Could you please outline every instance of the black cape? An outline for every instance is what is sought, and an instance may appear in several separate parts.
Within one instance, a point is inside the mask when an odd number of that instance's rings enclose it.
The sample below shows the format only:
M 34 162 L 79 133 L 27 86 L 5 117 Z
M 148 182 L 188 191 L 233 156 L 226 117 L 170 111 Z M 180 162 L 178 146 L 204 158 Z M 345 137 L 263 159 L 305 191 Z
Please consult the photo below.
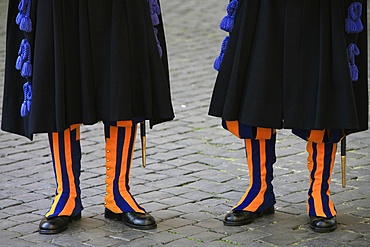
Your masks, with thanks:
M 15 22 L 18 11 L 18 1 L 9 1 L 6 47 L 6 60 L 2 125 L 3 130 L 25 136 L 31 139 L 34 133 L 63 131 L 72 124 L 93 124 L 99 121 L 114 121 L 141 118 L 149 119 L 151 126 L 174 118 L 170 94 L 169 76 L 166 46 L 161 15 L 159 15 L 160 24 L 155 26 L 159 33 L 156 37 L 147 0 L 111 0 L 107 1 L 97 0 L 33 0 L 31 11 L 33 30 L 29 33 L 22 32 Z M 31 79 L 33 94 L 30 114 L 26 117 L 20 117 L 20 107 L 24 99 L 22 86 L 26 81 L 15 68 L 20 43 L 25 36 L 30 42 L 32 53 L 33 74 Z M 159 51 L 156 38 L 158 39 L 162 50 L 162 57 Z
M 318 129 L 346 129 L 347 133 L 368 129 L 367 20 L 367 0 L 356 1 L 362 3 L 362 23 L 364 27 L 360 33 L 348 34 L 345 30 L 345 20 L 348 15 L 348 6 L 355 1 L 344 0 L 331 1 L 327 0 L 301 1 L 291 0 L 239 0 L 235 22 L 216 81 L 208 114 L 230 121 L 237 120 L 243 124 L 261 127 L 299 129 L 303 130 Z M 357 81 L 352 81 L 350 75 L 347 48 L 350 43 L 355 43 L 360 51 L 360 55 L 356 56 L 356 62 L 359 72 Z

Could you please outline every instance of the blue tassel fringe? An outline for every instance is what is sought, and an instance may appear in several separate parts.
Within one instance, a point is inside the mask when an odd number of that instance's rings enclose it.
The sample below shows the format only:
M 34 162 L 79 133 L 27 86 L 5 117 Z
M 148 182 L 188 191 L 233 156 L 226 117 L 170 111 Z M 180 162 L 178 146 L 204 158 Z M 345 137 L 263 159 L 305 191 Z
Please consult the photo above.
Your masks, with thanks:
M 27 59 L 27 55 L 25 51 L 26 48 L 25 48 L 27 40 L 25 39 L 23 39 L 20 45 L 20 47 L 18 53 L 18 57 L 17 59 L 15 68 L 18 70 L 21 70 L 24 63 Z
M 32 75 L 31 53 L 31 47 L 27 39 L 23 39 L 20 46 L 18 54 L 19 55 L 17 59 L 15 67 L 16 67 L 16 69 L 21 71 L 21 76 L 24 77 L 31 77 Z
M 158 3 L 158 0 L 147 0 L 149 5 L 152 22 L 153 26 L 155 26 L 159 24 L 160 24 L 159 17 L 159 16 L 161 13 L 160 7 Z M 163 51 L 160 42 L 158 38 L 158 30 L 154 27 L 153 27 L 155 36 L 157 43 L 158 51 L 161 58 L 163 54 Z
M 347 33 L 350 34 L 355 34 L 361 32 L 363 29 L 364 28 L 361 20 L 362 11 L 362 7 L 361 3 L 357 2 L 352 2 L 348 8 L 348 16 L 345 21 L 345 28 Z
M 151 19 L 152 17 L 152 22 L 154 26 L 159 24 L 160 23 L 159 18 L 160 13 L 161 13 L 159 5 L 157 0 L 148 0 L 149 5 L 150 9 Z
M 19 12 L 16 18 L 16 22 L 20 29 L 21 30 L 28 33 L 32 32 L 32 21 L 30 17 L 32 1 L 30 0 L 21 0 L 18 5 L 18 8 Z
M 161 58 L 163 54 L 163 52 L 160 42 L 158 38 L 158 30 L 157 28 L 153 28 L 154 30 L 156 40 L 158 51 Z
M 215 59 L 214 64 L 214 69 L 218 71 L 219 71 L 223 60 L 225 49 L 226 51 L 227 46 L 230 36 L 226 36 L 223 41 L 221 47 L 220 55 Z
M 355 63 L 355 56 L 358 56 L 360 53 L 360 51 L 356 44 L 352 43 L 348 46 L 348 57 L 350 69 L 350 73 L 352 81 L 357 81 L 358 79 L 358 75 L 359 71 Z
M 231 32 L 234 26 L 234 21 L 236 13 L 236 10 L 238 6 L 238 0 L 233 0 L 228 4 L 227 9 L 227 14 L 222 20 L 220 24 L 220 28 L 225 31 L 227 32 Z
M 22 117 L 24 117 L 29 116 L 31 107 L 32 97 L 32 87 L 30 81 L 28 81 L 23 85 L 24 99 L 24 100 L 21 106 L 21 108 L 20 113 Z
M 24 63 L 22 67 L 21 74 L 22 77 L 31 77 L 32 75 L 32 66 L 31 62 L 28 61 Z

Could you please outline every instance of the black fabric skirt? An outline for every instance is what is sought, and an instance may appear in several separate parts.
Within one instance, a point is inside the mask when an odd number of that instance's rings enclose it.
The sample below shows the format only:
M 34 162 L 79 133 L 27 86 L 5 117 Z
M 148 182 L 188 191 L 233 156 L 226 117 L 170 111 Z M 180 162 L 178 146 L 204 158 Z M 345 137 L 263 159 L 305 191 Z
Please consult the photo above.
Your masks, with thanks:
M 340 0 L 239 0 L 235 21 L 217 78 L 212 97 L 209 114 L 230 121 L 236 120 L 243 124 L 261 127 L 299 129 L 303 130 L 318 129 L 346 129 L 347 133 L 368 129 L 368 102 L 367 32 L 367 0 L 355 1 L 362 3 L 362 23 L 364 27 L 360 33 L 348 34 L 345 30 L 345 21 L 348 16 L 348 7 L 354 1 Z M 361 53 L 356 58 L 356 64 L 359 71 L 357 81 L 353 81 L 350 75 L 349 62 L 346 49 L 351 43 L 356 44 Z
M 160 24 L 153 26 L 148 0 L 33 0 L 31 11 L 33 30 L 29 33 L 21 32 L 15 22 L 18 11 L 18 1 L 9 1 L 6 49 L 6 62 L 2 126 L 3 130 L 32 138 L 32 134 L 46 132 L 63 131 L 73 123 L 93 124 L 99 121 L 115 121 L 139 118 L 149 119 L 151 126 L 174 118 L 170 94 L 168 65 L 165 39 L 161 16 L 159 15 Z M 15 68 L 20 43 L 25 36 L 30 42 L 32 53 L 33 76 L 30 78 L 32 86 L 32 102 L 29 117 L 20 117 L 20 107 L 24 99 L 22 86 L 26 81 Z M 161 56 L 156 42 L 159 41 L 162 52 Z M 156 37 L 154 26 L 159 31 Z

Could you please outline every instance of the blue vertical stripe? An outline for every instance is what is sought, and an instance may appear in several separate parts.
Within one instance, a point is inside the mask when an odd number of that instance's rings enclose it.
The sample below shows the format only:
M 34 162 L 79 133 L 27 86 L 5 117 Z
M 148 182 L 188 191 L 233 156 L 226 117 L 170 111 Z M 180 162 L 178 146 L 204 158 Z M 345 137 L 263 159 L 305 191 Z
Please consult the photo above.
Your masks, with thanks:
M 313 168 L 310 175 L 311 181 L 310 187 L 308 193 L 309 197 L 308 201 L 309 205 L 309 215 L 316 216 L 314 199 L 312 196 L 313 190 L 313 186 L 315 182 L 315 175 L 317 168 L 317 145 L 316 143 L 312 143 L 312 149 L 313 151 L 312 156 L 313 164 Z
M 76 190 L 77 196 L 75 200 L 75 208 L 72 214 L 72 216 L 74 216 L 78 214 L 82 211 L 83 208 L 81 198 L 80 180 L 81 168 L 81 158 L 82 158 L 80 141 L 77 137 L 77 131 L 75 128 L 71 133 L 71 139 L 72 163 L 72 167 L 74 178 L 74 185 Z

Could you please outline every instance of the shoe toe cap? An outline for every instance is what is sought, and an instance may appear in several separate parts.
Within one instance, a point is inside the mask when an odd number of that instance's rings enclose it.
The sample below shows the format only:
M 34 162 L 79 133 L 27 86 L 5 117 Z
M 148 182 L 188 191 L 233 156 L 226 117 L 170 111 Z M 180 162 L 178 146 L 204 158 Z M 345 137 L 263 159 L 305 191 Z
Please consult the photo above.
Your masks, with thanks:
M 336 218 L 335 216 L 330 218 L 317 217 L 311 216 L 310 218 L 310 222 L 309 224 L 312 229 L 317 232 L 329 232 L 335 230 L 337 227 L 337 223 Z
M 132 227 L 139 228 L 144 228 L 148 229 L 155 228 L 157 224 L 156 225 L 156 220 L 148 213 L 127 212 L 126 212 L 124 214 L 123 212 L 122 218 L 123 222 Z

